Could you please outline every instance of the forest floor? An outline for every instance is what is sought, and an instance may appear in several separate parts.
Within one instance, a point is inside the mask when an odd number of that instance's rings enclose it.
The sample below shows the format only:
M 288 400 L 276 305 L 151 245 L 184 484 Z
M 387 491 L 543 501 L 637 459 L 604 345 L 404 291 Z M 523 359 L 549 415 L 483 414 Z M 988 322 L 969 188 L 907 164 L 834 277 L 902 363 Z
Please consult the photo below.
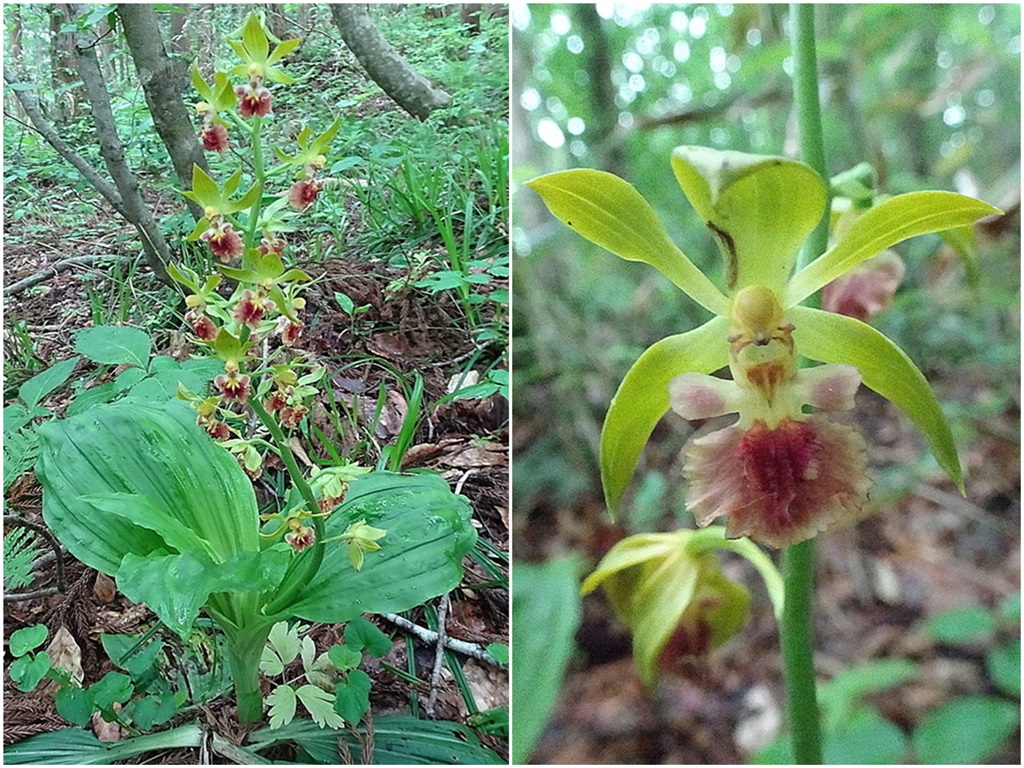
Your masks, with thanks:
M 424 404 L 434 404 L 448 394 L 466 360 L 479 350 L 457 303 L 446 294 L 432 295 L 409 286 L 407 270 L 399 270 L 349 248 L 345 259 L 300 265 L 319 281 L 306 292 L 308 323 L 298 346 L 321 362 L 367 360 L 330 377 L 335 399 L 360 407 L 361 426 L 372 429 L 372 440 L 381 446 L 394 441 L 409 407 L 395 379 L 411 380 L 417 371 L 424 379 Z M 508 553 L 508 408 L 502 395 L 481 399 L 464 399 L 432 407 L 422 420 L 402 468 L 434 470 L 471 501 L 477 533 L 499 551 Z M 100 633 L 138 634 L 154 622 L 153 614 L 118 594 L 109 578 L 65 557 L 65 591 L 46 597 L 23 600 L 6 598 L 3 637 L 24 626 L 45 623 L 52 637 L 61 626 L 67 627 L 81 651 L 84 684 L 92 684 L 114 668 L 99 643 Z M 47 366 L 73 355 L 74 331 L 93 324 L 88 289 L 113 295 L 109 270 L 90 267 L 66 271 L 5 300 L 7 317 L 22 320 L 33 342 L 32 356 Z M 90 235 L 41 241 L 23 237 L 28 220 L 5 231 L 4 282 L 9 285 L 59 259 L 100 252 L 131 254 L 129 243 L 118 244 L 117 223 L 99 213 L 79 229 Z M 508 591 L 498 587 L 474 588 L 490 578 L 468 558 L 463 583 L 451 593 L 445 634 L 475 644 L 509 643 Z M 5 677 L 4 743 L 67 726 L 53 707 L 53 690 L 42 686 L 30 694 L 18 693 Z M 469 659 L 462 667 L 479 710 L 508 705 L 508 672 Z M 414 688 L 377 664 L 367 670 L 372 679 L 372 713 L 406 712 Z M 42 491 L 31 472 L 9 489 L 8 507 L 26 512 L 30 520 L 41 522 Z M 468 711 L 451 675 L 441 677 L 435 717 L 464 722 Z M 210 706 L 205 716 L 221 734 L 237 741 L 242 737 L 228 699 Z M 156 334 L 155 351 L 160 354 L 188 355 L 179 327 Z M 133 315 L 157 288 L 155 278 L 143 275 L 131 282 Z M 340 639 L 337 625 L 315 625 L 310 632 L 320 653 Z M 429 680 L 435 649 L 416 642 L 416 669 L 421 680 Z M 342 311 L 333 296 L 340 291 L 366 310 L 353 319 Z M 396 642 L 391 653 L 380 661 L 408 670 L 405 643 Z M 39 570 L 31 590 L 57 584 L 53 561 Z M 195 749 L 156 758 L 163 763 L 198 762 Z M 371 427 L 380 386 L 387 388 L 383 413 Z M 379 627 L 400 641 L 404 634 L 378 616 Z M 409 620 L 426 627 L 421 609 L 407 613 Z M 41 229 L 59 233 L 58 222 L 33 222 Z M 331 429 L 315 407 L 310 417 L 324 429 Z M 5 326 L 5 350 L 16 342 Z M 60 414 L 62 403 L 57 399 L 45 403 Z M 506 749 L 500 740 L 488 744 L 499 751 Z M 83 361 L 75 376 L 88 375 Z M 424 701 L 430 691 L 418 691 Z

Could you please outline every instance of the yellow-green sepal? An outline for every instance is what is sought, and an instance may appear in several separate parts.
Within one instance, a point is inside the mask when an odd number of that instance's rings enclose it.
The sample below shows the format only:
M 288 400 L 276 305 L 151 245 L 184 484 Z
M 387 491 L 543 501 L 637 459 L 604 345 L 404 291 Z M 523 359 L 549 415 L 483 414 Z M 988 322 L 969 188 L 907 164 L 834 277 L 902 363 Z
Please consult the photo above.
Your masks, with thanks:
M 728 312 L 728 300 L 672 241 L 650 205 L 631 184 L 610 173 L 586 169 L 577 169 L 544 175 L 526 183 L 539 194 L 551 213 L 585 238 L 626 260 L 643 262 L 653 266 L 697 302 L 719 316 Z
M 647 349 L 627 373 L 609 407 L 601 433 L 600 462 L 603 488 L 609 512 L 614 518 L 617 505 L 630 481 L 641 452 L 656 424 L 669 408 L 669 382 L 677 375 L 688 372 L 710 373 L 728 364 L 728 323 L 727 318 L 717 317 L 694 330 L 660 340 Z
M 702 654 L 723 643 L 741 628 L 747 617 L 751 597 L 746 588 L 727 579 L 722 572 L 713 547 L 723 545 L 725 529 L 719 526 L 704 531 L 682 530 L 671 533 L 650 533 L 631 536 L 619 542 L 610 550 L 583 584 L 583 594 L 602 585 L 614 610 L 632 630 L 634 660 L 642 681 L 650 686 L 661 667 L 674 661 L 679 655 Z M 678 632 L 681 642 L 671 649 L 665 647 Z M 717 539 L 717 543 L 706 544 L 709 539 Z
M 1001 212 L 996 207 L 975 199 L 947 191 L 925 191 L 909 193 L 890 198 L 869 209 L 855 220 L 832 247 L 793 277 L 785 293 L 784 305 L 788 307 L 796 305 L 842 274 L 893 245 L 914 236 L 956 228 L 970 224 L 982 217 Z
M 797 306 L 789 309 L 787 315 L 795 326 L 793 335 L 798 351 L 809 358 L 826 363 L 845 363 L 855 365 L 860 371 L 864 384 L 898 406 L 924 434 L 938 463 L 954 482 L 961 493 L 965 492 L 961 468 L 951 430 L 937 399 L 924 376 L 903 350 L 877 330 L 853 318 L 808 307 Z
M 826 189 L 819 175 L 809 165 L 783 157 L 754 155 L 695 146 L 680 146 L 673 151 L 671 161 L 674 173 L 687 198 L 714 235 L 727 267 L 727 285 L 731 292 L 753 284 L 760 284 L 780 293 L 794 266 L 801 245 L 822 216 L 827 196 Z

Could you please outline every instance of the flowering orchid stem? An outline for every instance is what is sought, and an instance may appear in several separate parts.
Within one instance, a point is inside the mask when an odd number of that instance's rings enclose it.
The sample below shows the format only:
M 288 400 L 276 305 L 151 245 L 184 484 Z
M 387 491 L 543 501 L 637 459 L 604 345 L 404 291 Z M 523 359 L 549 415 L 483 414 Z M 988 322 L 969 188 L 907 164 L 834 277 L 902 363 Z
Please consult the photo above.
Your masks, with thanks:
M 280 590 L 277 595 L 264 609 L 264 614 L 269 616 L 289 605 L 306 585 L 311 583 L 322 563 L 324 554 L 325 526 L 322 518 L 314 515 L 311 519 L 315 530 L 315 543 L 308 551 L 294 558 L 283 580 Z M 284 433 L 271 415 L 270 416 L 256 397 L 250 399 L 249 403 L 260 420 L 270 433 L 294 485 L 299 491 L 310 512 L 315 512 L 318 508 L 316 500 L 298 465 Z
M 262 117 L 254 116 L 251 120 L 252 124 L 251 135 L 251 148 L 253 167 L 253 183 L 262 185 L 265 175 L 261 138 L 261 131 Z M 248 219 L 244 240 L 243 264 L 248 261 L 248 250 L 255 247 L 255 241 L 259 216 L 262 204 L 262 195 L 258 195 L 253 203 Z
M 784 554 L 784 580 L 785 598 L 780 634 L 788 701 L 788 711 L 795 763 L 800 764 L 822 764 L 820 717 L 817 703 L 814 672 L 812 619 L 814 590 L 814 542 L 810 539 L 789 547 Z M 801 159 L 817 171 L 828 189 L 828 183 L 820 109 L 815 45 L 814 8 L 812 4 L 793 3 L 790 7 L 794 63 L 794 93 L 797 115 Z M 805 243 L 798 262 L 799 269 L 824 252 L 827 246 L 830 204 L 826 204 L 824 215 Z
M 809 165 L 819 174 L 828 193 L 824 214 L 805 242 L 799 258 L 797 269 L 801 269 L 826 250 L 828 242 L 830 201 L 831 193 L 826 163 L 820 107 L 817 70 L 813 4 L 791 3 L 792 46 L 795 60 L 794 75 L 794 93 L 799 135 L 800 159 Z

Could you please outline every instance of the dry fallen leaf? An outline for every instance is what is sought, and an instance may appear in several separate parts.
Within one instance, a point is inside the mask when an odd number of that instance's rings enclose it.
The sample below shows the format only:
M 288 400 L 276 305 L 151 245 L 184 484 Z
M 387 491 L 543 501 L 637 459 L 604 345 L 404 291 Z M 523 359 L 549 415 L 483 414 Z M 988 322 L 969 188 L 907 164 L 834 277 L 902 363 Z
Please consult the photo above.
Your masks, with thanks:
M 93 587 L 93 594 L 101 603 L 109 603 L 113 601 L 117 593 L 115 582 L 110 576 L 98 571 Z
M 115 743 L 121 741 L 123 737 L 122 728 L 116 723 L 111 723 L 104 720 L 99 712 L 93 713 L 92 722 L 93 730 L 98 740 L 105 743 Z M 115 711 L 120 711 L 121 705 L 116 702 L 112 705 Z
M 80 684 L 85 676 L 82 666 L 82 656 L 80 648 L 66 626 L 62 625 L 46 648 L 52 667 L 67 671 L 76 682 Z

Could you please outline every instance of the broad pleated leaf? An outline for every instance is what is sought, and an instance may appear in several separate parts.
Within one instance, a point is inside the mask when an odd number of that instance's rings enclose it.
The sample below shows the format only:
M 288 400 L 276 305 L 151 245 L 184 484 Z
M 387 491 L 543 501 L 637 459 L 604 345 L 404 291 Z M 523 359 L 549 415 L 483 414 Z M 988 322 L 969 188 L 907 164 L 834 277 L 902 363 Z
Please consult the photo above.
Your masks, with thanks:
M 907 355 L 892 341 L 875 329 L 853 318 L 806 307 L 792 307 L 787 314 L 795 325 L 794 340 L 800 353 L 814 360 L 829 363 L 846 363 L 854 365 L 860 370 L 864 384 L 896 404 L 926 436 L 934 456 L 963 494 L 964 490 L 962 474 L 951 430 L 936 398 L 924 376 Z
M 91 506 L 101 513 L 111 513 L 159 534 L 168 546 L 179 552 L 193 550 L 209 552 L 209 543 L 197 536 L 195 532 L 180 521 L 158 508 L 144 497 L 136 494 L 116 493 L 80 496 L 81 503 Z
M 782 157 L 752 155 L 733 151 L 722 151 L 696 146 L 683 146 L 675 149 L 671 160 L 674 173 L 688 199 L 715 237 L 727 265 L 727 283 L 731 292 L 752 284 L 760 284 L 779 292 L 791 274 L 800 246 L 823 215 L 826 198 L 825 188 L 817 173 L 807 164 Z
M 794 276 L 787 290 L 784 304 L 788 307 L 798 303 L 861 262 L 910 237 L 968 225 L 982 217 L 1001 212 L 987 203 L 955 193 L 943 191 L 923 191 L 900 195 L 884 201 L 857 218 L 835 245 Z
M 82 496 L 132 494 L 144 497 L 148 503 L 210 543 L 220 563 L 240 551 L 259 551 L 257 506 L 250 481 L 228 452 L 214 443 L 195 422 L 194 412 L 178 402 L 159 407 L 126 402 L 93 408 L 67 420 L 51 422 L 40 428 L 41 446 L 38 471 L 44 490 L 43 519 L 74 556 L 89 566 L 114 576 L 124 556 L 130 552 L 141 557 L 167 548 L 161 535 L 120 515 L 80 502 Z
M 698 303 L 717 314 L 725 314 L 729 302 L 714 285 L 683 253 L 672 241 L 650 205 L 632 185 L 610 173 L 585 169 L 579 169 L 549 174 L 533 180 L 527 184 L 539 194 L 553 215 L 587 239 L 626 260 L 651 264 Z
M 405 715 L 385 716 L 373 717 L 373 754 L 363 755 L 365 733 L 355 734 L 347 729 L 339 732 L 320 728 L 310 720 L 299 718 L 279 729 L 262 729 L 251 734 L 248 740 L 248 749 L 258 751 L 277 743 L 294 742 L 308 752 L 314 763 L 329 765 L 343 764 L 338 748 L 339 738 L 345 739 L 351 752 L 350 759 L 357 764 L 402 765 L 453 765 L 507 764 L 508 760 L 483 746 L 477 734 L 468 726 L 446 721 L 428 721 Z
M 277 587 L 284 575 L 290 556 L 288 549 L 276 548 L 261 552 L 240 552 L 225 563 L 216 562 L 201 550 L 190 550 L 180 554 L 137 556 L 132 553 L 126 554 L 116 575 L 118 589 L 135 603 L 144 603 L 170 628 L 183 637 L 187 636 L 200 610 L 214 593 L 223 592 L 235 596 L 247 592 L 265 592 Z
M 513 566 L 512 622 L 515 627 L 543 628 L 542 632 L 517 630 L 512 637 L 512 657 L 515 663 L 515 682 L 512 693 L 512 709 L 515 713 L 515 734 L 512 746 L 512 763 L 516 765 L 526 764 L 534 744 L 543 731 L 561 690 L 564 673 L 576 649 L 575 636 L 581 617 L 581 602 L 577 584 L 581 566 L 579 554 L 549 559 L 542 563 L 515 562 Z
M 614 517 L 618 503 L 631 479 L 641 452 L 656 424 L 669 408 L 669 381 L 683 372 L 710 373 L 728 364 L 728 321 L 724 318 L 715 318 L 697 329 L 663 339 L 647 349 L 628 372 L 611 403 L 602 429 L 600 462 L 605 498 L 610 514 Z
M 150 751 L 165 751 L 186 748 L 198 748 L 206 737 L 198 725 L 190 724 L 157 733 L 127 739 L 111 744 L 100 742 L 92 732 L 77 728 L 67 728 L 40 734 L 4 747 L 4 763 L 8 765 L 21 764 L 72 765 L 110 765 Z
M 453 589 L 462 578 L 462 557 L 475 545 L 476 533 L 470 523 L 471 509 L 464 497 L 453 495 L 443 477 L 428 475 L 405 476 L 386 472 L 374 472 L 353 482 L 346 500 L 327 520 L 327 537 L 339 535 L 352 523 L 363 520 L 370 526 L 387 530 L 387 535 L 379 541 L 382 549 L 367 554 L 362 569 L 355 572 L 346 554 L 344 542 L 330 542 L 321 567 L 312 583 L 304 588 L 296 604 L 286 610 L 306 620 L 330 623 L 343 622 L 365 613 L 397 612 L 406 610 Z

